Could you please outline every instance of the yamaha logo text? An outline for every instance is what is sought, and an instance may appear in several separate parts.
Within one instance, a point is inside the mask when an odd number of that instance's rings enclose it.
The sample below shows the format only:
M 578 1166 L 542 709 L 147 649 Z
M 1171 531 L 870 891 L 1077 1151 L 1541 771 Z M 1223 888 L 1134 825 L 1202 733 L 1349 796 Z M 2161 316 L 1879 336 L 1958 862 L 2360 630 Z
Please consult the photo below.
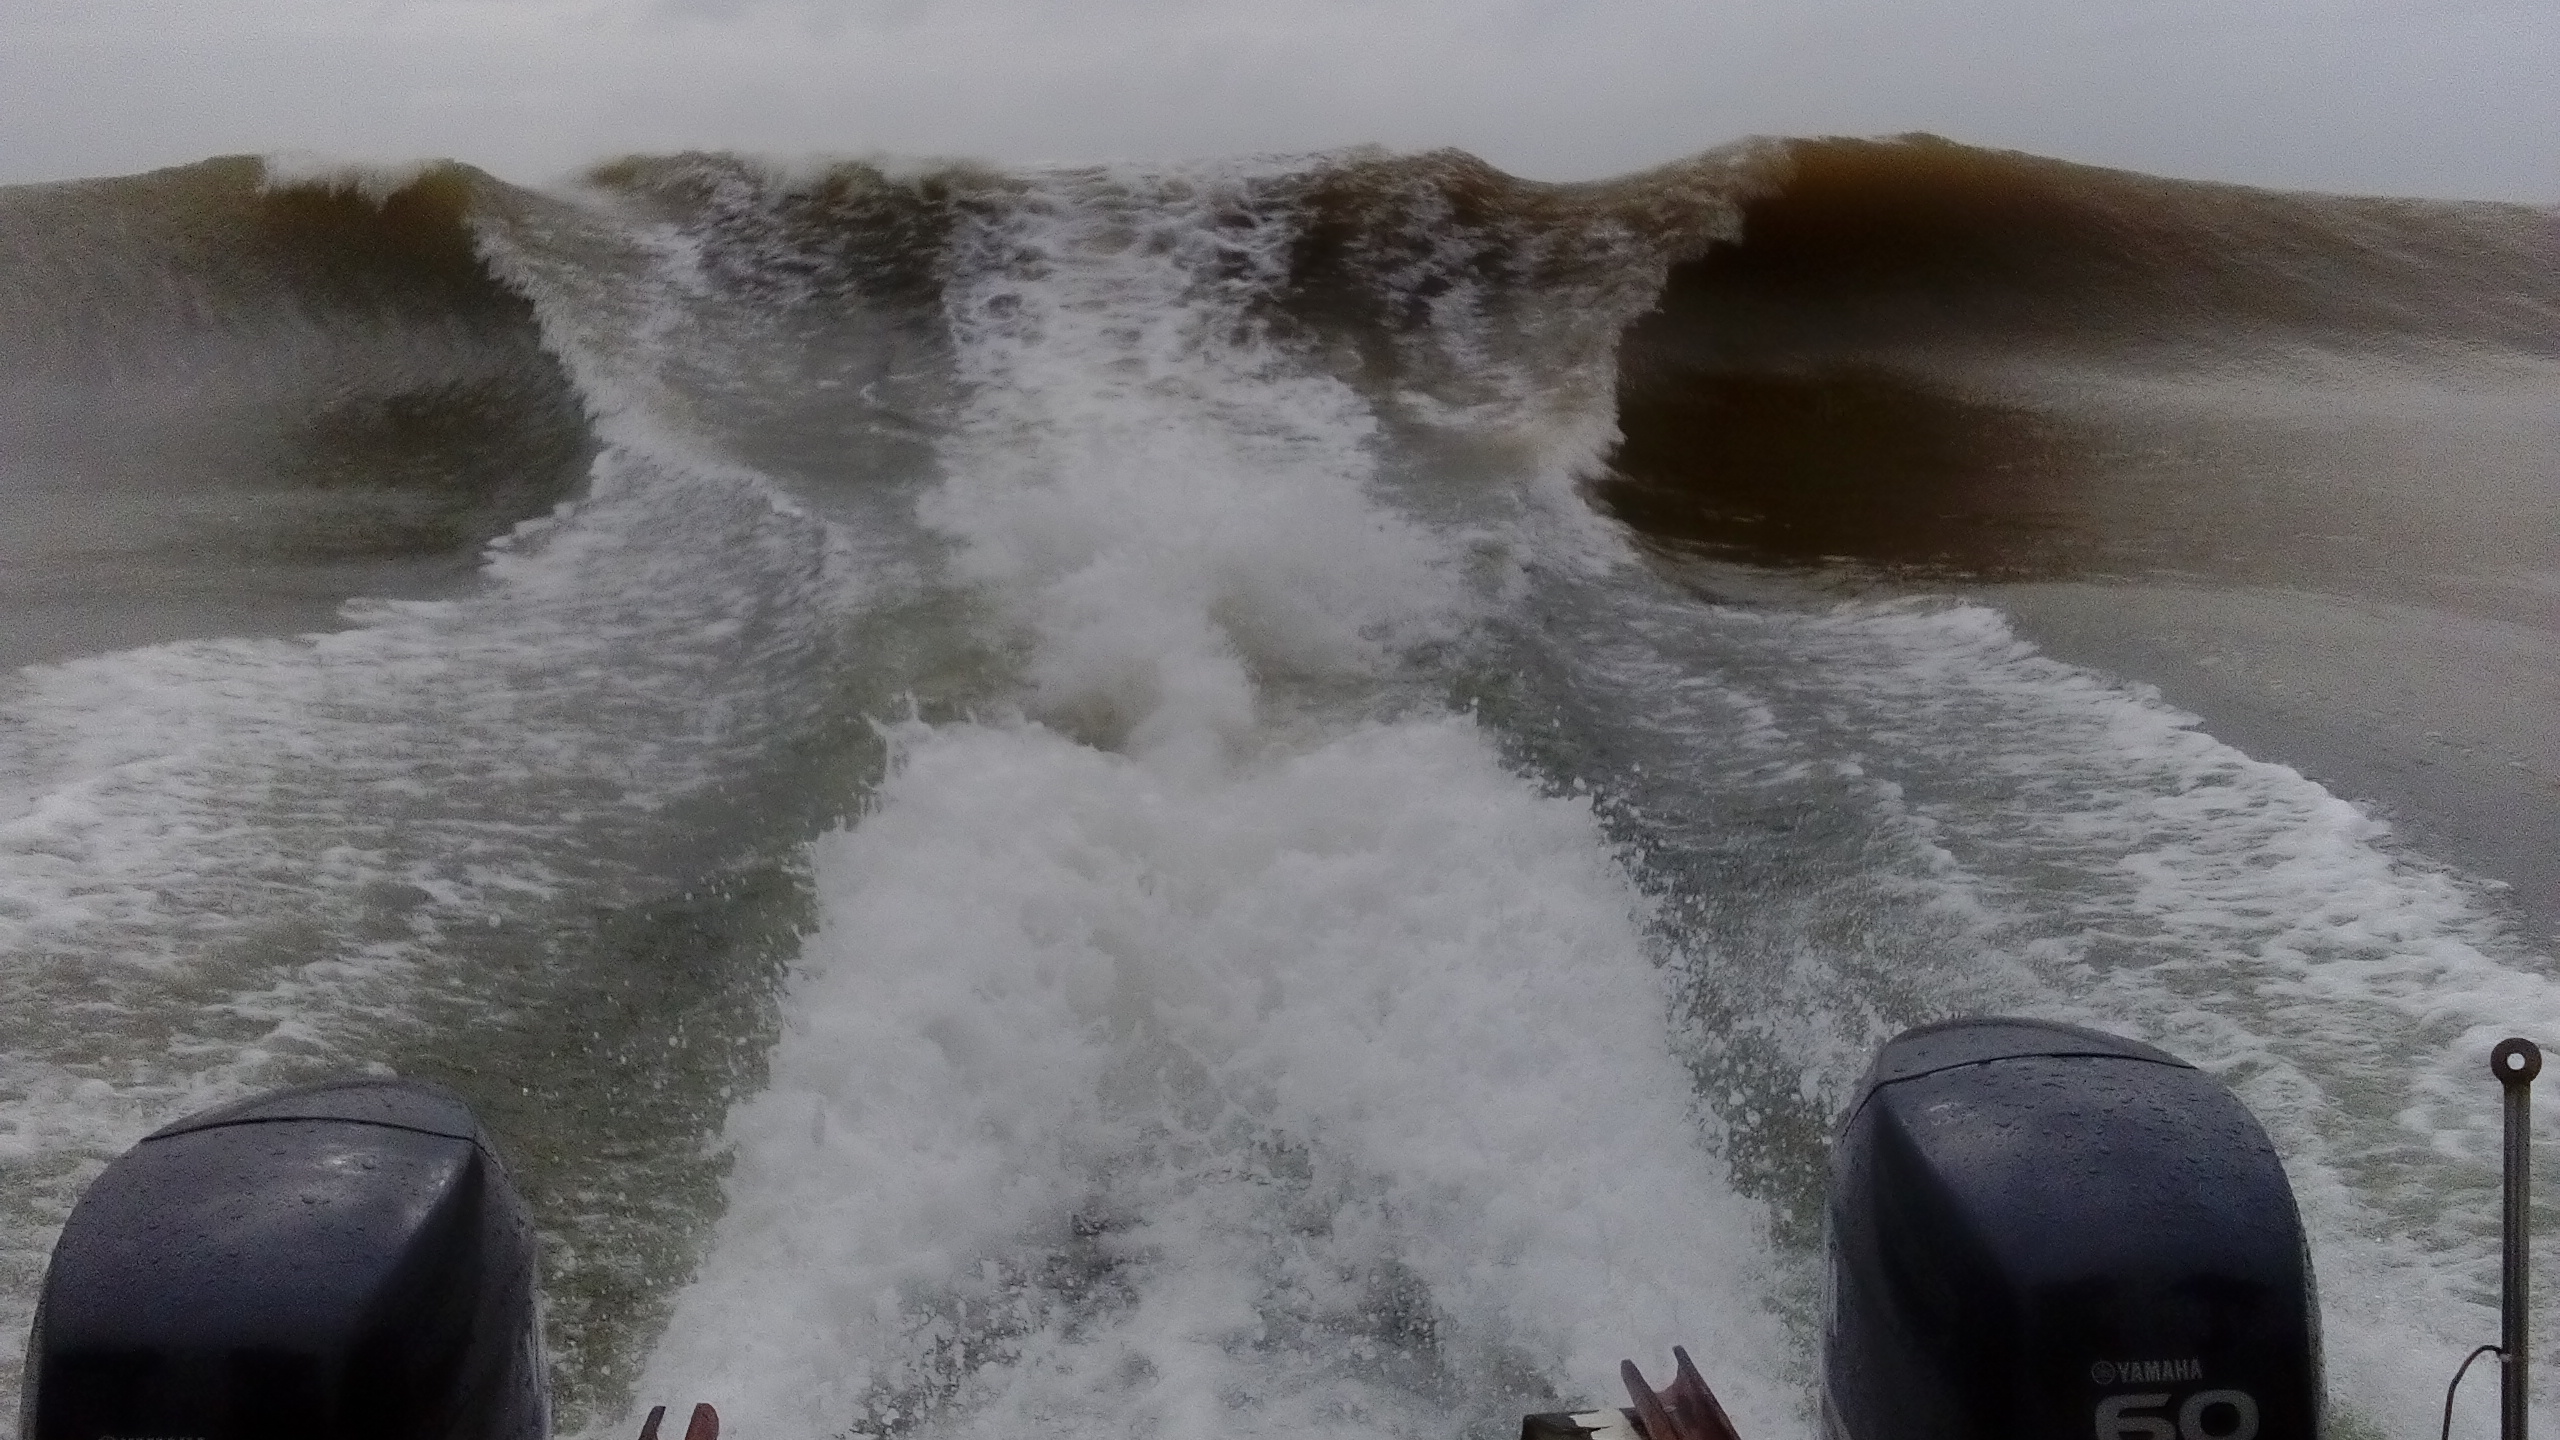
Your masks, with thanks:
M 2102 1386 L 2121 1384 L 2141 1384 L 2201 1380 L 2204 1373 L 2200 1360 L 2194 1358 L 2141 1360 L 2097 1361 L 2090 1366 L 2089 1375 L 2093 1383 Z

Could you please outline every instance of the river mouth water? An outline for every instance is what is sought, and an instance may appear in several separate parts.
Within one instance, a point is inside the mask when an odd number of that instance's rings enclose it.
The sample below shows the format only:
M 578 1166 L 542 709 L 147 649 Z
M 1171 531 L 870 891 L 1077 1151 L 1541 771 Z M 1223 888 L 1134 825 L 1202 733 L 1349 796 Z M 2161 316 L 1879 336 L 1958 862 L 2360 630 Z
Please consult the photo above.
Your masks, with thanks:
M 1877 1043 L 1910 1023 L 1987 1010 L 2089 1023 L 2168 1047 L 2234 1084 L 2283 1151 L 2313 1237 L 2342 1433 L 2416 1434 L 2458 1356 L 2494 1328 L 2496 1123 L 2486 1046 L 2548 1025 L 2560 807 L 2552 730 L 2560 333 L 2548 213 L 2202 187 L 1917 141 L 1755 143 L 1594 186 L 1531 186 L 1452 153 L 1016 173 L 633 158 L 550 195 L 465 170 L 279 177 L 251 160 L 0 193 L 9 358 L 0 465 L 21 523 L 0 546 L 0 585 L 22 598 L 0 718 L 0 1317 L 22 1330 L 50 1239 L 87 1174 L 158 1122 L 256 1087 L 380 1066 L 460 1088 L 499 1136 L 542 1226 L 556 1384 L 569 1431 L 619 1432 L 633 1407 L 711 1398 L 739 1431 L 806 1436 L 1195 1431 L 1507 1435 L 1523 1413 L 1612 1395 L 1616 1360 L 1690 1346 L 1750 1436 L 1809 1434 L 1820 1187 L 1830 1125 Z

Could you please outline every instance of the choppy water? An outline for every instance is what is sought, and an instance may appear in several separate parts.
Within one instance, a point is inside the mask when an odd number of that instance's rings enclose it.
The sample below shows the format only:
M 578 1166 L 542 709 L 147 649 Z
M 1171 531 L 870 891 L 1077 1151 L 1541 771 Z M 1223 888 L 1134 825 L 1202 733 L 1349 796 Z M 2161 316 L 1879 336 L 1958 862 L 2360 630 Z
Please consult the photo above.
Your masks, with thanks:
M 2429 606 L 2547 636 L 2560 542 L 2551 466 L 2560 323 L 2552 214 L 2205 188 L 1925 143 L 1750 145 L 1603 186 L 1528 186 L 1455 155 L 1266 159 L 1149 170 L 773 169 L 718 155 L 622 161 L 555 195 L 454 168 L 344 175 L 226 160 L 132 179 L 0 190 L 0 587 L 15 607 L 0 698 L 0 1327 L 22 1334 L 48 1243 L 87 1175 L 160 1120 L 259 1086 L 382 1065 L 457 1085 L 497 1131 L 543 1224 L 557 1388 L 573 1429 L 615 1435 L 633 1405 L 712 1399 L 742 1436 L 1506 1434 L 1521 1411 L 1612 1395 L 1616 1360 L 1689 1345 L 1754 1439 L 1810 1434 L 1812 1279 L 1826 1131 L 1874 1045 L 1907 1023 L 1985 1009 L 2070 1018 L 2162 1043 L 2234 1083 L 2283 1150 L 2312 1231 L 2343 1430 L 2418 1434 L 2459 1354 L 2494 1330 L 2494 1038 L 2560 1031 L 2535 905 L 2121 678 L 2041 654 L 2000 606 L 2002 580 L 2223 586 Z M 2526 704 L 2532 684 L 2480 677 L 2481 706 Z

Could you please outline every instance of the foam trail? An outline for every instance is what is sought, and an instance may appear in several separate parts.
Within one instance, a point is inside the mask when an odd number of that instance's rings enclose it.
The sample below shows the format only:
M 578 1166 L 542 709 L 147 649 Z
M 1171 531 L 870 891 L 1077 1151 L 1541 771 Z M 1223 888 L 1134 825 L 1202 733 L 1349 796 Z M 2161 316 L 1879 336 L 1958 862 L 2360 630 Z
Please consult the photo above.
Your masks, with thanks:
M 638 831 L 673 801 L 733 774 L 745 741 L 791 721 L 758 678 L 843 585 L 817 528 L 734 486 L 617 451 L 600 459 L 595 495 L 492 556 L 486 590 L 462 600 L 371 605 L 355 629 L 307 637 L 189 641 L 30 669 L 0 692 L 0 774 L 19 798 L 0 826 L 0 1087 L 0 1162 L 12 1180 L 0 1216 L 0 1271 L 28 1304 L 54 1229 L 97 1164 L 173 1115 L 317 1071 L 361 1063 L 416 1009 L 420 990 L 497 985 L 468 977 L 475 936 L 570 893 L 607 900 L 632 880 Z M 473 757 L 468 784 L 442 769 L 460 751 Z M 694 548 L 661 545 L 675 515 Z M 699 563 L 706 549 L 740 562 L 729 571 Z
M 878 813 L 819 857 L 831 900 L 798 982 L 772 1088 L 737 1115 L 733 1208 L 704 1276 L 680 1304 L 649 1393 L 717 1394 L 766 1434 L 899 1426 L 896 1409 L 974 1404 L 959 1433 L 994 1433 L 1032 1421 L 1089 1434 L 1218 1424 L 1272 1434 L 1322 1421 L 1391 1432 L 1453 1402 L 1477 1420 L 1552 1380 L 1599 1394 L 1616 1359 L 1689 1337 L 1721 1356 L 1757 1350 L 1748 1322 L 1717 1303 L 1762 1285 L 1756 1216 L 1726 1194 L 1699 1148 L 1681 1071 L 1660 1044 L 1662 1002 L 1635 923 L 1637 906 L 1579 804 L 1542 798 L 1501 769 L 1470 724 L 1447 720 L 1365 727 L 1307 753 L 1213 777 L 1188 777 L 1030 728 L 915 732 Z M 1396 1393 L 1398 1367 L 1431 1370 L 1422 1395 Z
M 1374 494 L 1374 422 L 1349 389 L 1297 368 L 1246 319 L 1289 238 L 1246 174 L 1051 176 L 971 238 L 949 304 L 972 397 L 950 451 L 952 478 L 926 508 L 1026 655 L 1023 718 L 903 730 L 875 811 L 815 854 L 825 918 L 793 978 L 769 1089 L 732 1113 L 730 1207 L 641 1384 L 638 1402 L 711 1396 L 756 1434 L 1493 1434 L 1527 1405 L 1611 1394 L 1614 1362 L 1686 1340 L 1741 1377 L 1731 1401 L 1754 1435 L 1793 1434 L 1801 1423 L 1774 1326 L 1762 1217 L 1725 1185 L 1664 1034 L 1668 1000 L 1635 893 L 1583 801 L 1549 796 L 1505 767 L 1475 722 L 1424 707 L 1371 715 L 1415 649 L 1458 633 L 1477 601 L 1457 578 L 1455 541 L 1388 510 Z

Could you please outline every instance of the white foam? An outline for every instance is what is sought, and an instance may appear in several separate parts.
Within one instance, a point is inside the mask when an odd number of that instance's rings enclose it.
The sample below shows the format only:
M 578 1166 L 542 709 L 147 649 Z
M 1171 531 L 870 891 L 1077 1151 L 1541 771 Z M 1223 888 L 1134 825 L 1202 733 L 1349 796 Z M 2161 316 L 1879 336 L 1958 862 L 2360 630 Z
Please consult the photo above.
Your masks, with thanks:
M 313 151 L 297 150 L 272 153 L 262 158 L 261 189 L 272 192 L 306 187 L 357 193 L 379 208 L 395 195 L 435 172 L 444 162 L 428 159 L 393 161 L 356 159 Z
M 1243 174 L 1055 176 L 962 245 L 950 303 L 971 399 L 927 515 L 1025 654 L 1024 718 L 898 732 L 899 760 L 871 815 L 815 855 L 825 917 L 792 979 L 770 1089 L 732 1114 L 729 1208 L 640 1385 L 639 1403 L 716 1397 L 743 1433 L 1383 1434 L 1513 1422 L 1524 1403 L 1614 1392 L 1614 1362 L 1687 1340 L 1738 1372 L 1732 1403 L 1755 1434 L 1792 1434 L 1801 1420 L 1772 1317 L 1761 1216 L 1725 1186 L 1665 1033 L 1669 999 L 1632 889 L 1583 801 L 1547 797 L 1505 768 L 1474 721 L 1432 711 L 1365 715 L 1411 653 L 1457 634 L 1482 601 L 1459 572 L 1465 544 L 1381 503 L 1371 417 L 1349 389 L 1294 365 L 1250 320 L 1289 238 Z
M 950 450 L 952 478 L 926 502 L 926 520 L 963 542 L 958 567 L 1032 637 L 1029 699 L 1035 710 L 1093 739 L 1138 746 L 1244 741 L 1254 728 L 1256 679 L 1375 673 L 1392 654 L 1450 632 L 1461 609 L 1449 542 L 1367 500 L 1376 422 L 1349 386 L 1289 364 L 1258 338 L 1246 303 L 1273 286 L 1288 257 L 1285 216 L 1257 204 L 1248 179 L 1240 176 L 1165 183 L 1121 178 L 1136 194 L 1040 197 L 961 242 L 949 301 L 963 382 L 974 391 Z
M 732 1118 L 731 1208 L 642 1385 L 643 1398 L 716 1396 L 751 1433 L 814 1436 L 895 1423 L 893 1406 L 947 1405 L 952 1433 L 1304 1432 L 1390 1433 L 1446 1402 L 1476 1411 L 1523 1399 L 1506 1360 L 1579 1394 L 1609 1394 L 1615 1360 L 1689 1342 L 1744 1374 L 1734 1398 L 1758 1434 L 1785 1433 L 1792 1407 L 1757 1300 L 1768 1284 L 1758 1214 L 1721 1183 L 1662 1035 L 1666 1001 L 1637 924 L 1640 908 L 1581 802 L 1543 798 L 1502 768 L 1470 721 L 1365 725 L 1312 749 L 1215 774 L 1092 749 L 1036 726 L 909 728 L 878 812 L 817 856 L 826 912 L 795 976 L 771 1088 Z M 1389 1324 L 1374 1311 L 1390 1268 L 1418 1281 L 1442 1383 L 1481 1389 L 1447 1402 L 1397 1388 Z

